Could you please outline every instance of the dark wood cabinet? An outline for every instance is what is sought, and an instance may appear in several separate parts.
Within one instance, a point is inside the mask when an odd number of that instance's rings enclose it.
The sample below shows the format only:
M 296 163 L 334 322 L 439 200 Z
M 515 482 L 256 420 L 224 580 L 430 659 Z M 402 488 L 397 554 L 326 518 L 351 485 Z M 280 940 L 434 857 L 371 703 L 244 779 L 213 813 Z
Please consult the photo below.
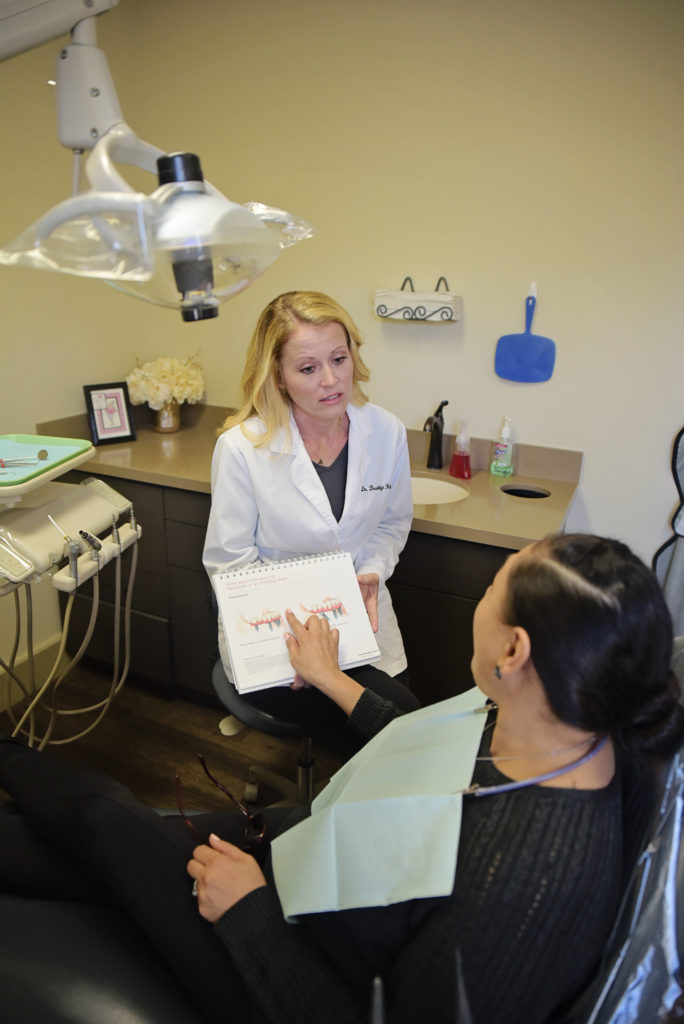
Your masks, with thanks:
M 168 488 L 164 488 L 165 505 L 166 551 L 172 629 L 171 638 L 174 683 L 182 689 L 214 695 L 210 672 L 219 656 L 217 634 L 217 614 L 212 587 L 202 564 L 202 555 L 211 501 L 209 495 Z
M 135 515 L 142 528 L 131 606 L 131 675 L 158 684 L 216 700 L 211 681 L 211 670 L 218 657 L 217 620 L 211 585 L 202 564 L 202 552 L 210 505 L 209 495 L 99 475 L 97 476 L 133 502 Z M 110 665 L 114 661 L 115 565 L 109 564 L 100 572 L 100 608 L 87 656 Z M 70 651 L 75 649 L 86 630 L 92 606 L 91 590 L 87 584 L 76 593 L 72 613 Z M 130 550 L 123 555 L 122 580 L 127 583 L 132 556 Z M 78 483 L 90 474 L 74 471 L 62 477 L 65 482 Z
M 412 531 L 396 569 L 388 584 L 405 645 L 412 688 L 423 705 L 429 704 L 458 694 L 474 686 L 469 666 L 473 652 L 472 637 L 472 621 L 476 604 L 512 550 L 488 545 L 478 544 Z

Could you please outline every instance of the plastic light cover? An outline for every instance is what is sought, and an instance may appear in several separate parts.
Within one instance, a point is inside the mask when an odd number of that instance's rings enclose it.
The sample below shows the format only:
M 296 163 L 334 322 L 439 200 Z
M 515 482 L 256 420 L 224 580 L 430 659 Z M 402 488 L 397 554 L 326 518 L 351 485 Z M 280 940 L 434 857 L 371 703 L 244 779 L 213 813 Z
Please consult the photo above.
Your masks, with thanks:
M 94 190 L 61 202 L 0 252 L 0 264 L 51 270 L 105 280 L 119 290 L 158 305 L 179 309 L 183 299 L 174 277 L 173 264 L 178 261 L 212 261 L 213 285 L 209 301 L 219 304 L 244 289 L 273 263 L 282 250 L 316 233 L 310 225 L 286 212 L 257 202 L 241 206 L 214 192 L 182 191 L 167 184 L 152 194 L 105 192 Z
M 50 270 L 88 277 L 144 282 L 151 277 L 154 259 L 152 245 L 155 210 L 144 194 L 91 192 L 66 200 L 55 207 L 0 251 L 0 264 Z

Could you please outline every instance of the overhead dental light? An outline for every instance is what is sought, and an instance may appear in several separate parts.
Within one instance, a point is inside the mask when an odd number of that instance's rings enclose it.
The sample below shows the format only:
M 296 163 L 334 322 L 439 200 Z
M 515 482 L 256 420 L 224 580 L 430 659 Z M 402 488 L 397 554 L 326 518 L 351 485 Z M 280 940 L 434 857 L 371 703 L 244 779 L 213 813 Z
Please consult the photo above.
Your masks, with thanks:
M 124 121 L 104 53 L 96 45 L 96 16 L 116 5 L 116 0 L 14 0 L 0 9 L 0 60 L 9 57 L 70 31 L 72 44 L 63 48 L 57 57 L 58 133 L 60 141 L 75 152 L 75 194 L 51 209 L 0 251 L 0 264 L 53 270 L 103 280 L 122 291 L 156 304 L 180 309 L 184 321 L 194 322 L 218 316 L 218 305 L 246 288 L 273 263 L 283 249 L 315 234 L 310 225 L 286 212 L 260 203 L 234 204 L 204 179 L 198 156 L 190 153 L 168 153 L 139 139 Z M 158 187 L 149 194 L 134 190 L 117 169 L 115 163 L 134 166 L 158 175 Z M 90 150 L 84 171 L 90 187 L 78 193 L 81 153 Z

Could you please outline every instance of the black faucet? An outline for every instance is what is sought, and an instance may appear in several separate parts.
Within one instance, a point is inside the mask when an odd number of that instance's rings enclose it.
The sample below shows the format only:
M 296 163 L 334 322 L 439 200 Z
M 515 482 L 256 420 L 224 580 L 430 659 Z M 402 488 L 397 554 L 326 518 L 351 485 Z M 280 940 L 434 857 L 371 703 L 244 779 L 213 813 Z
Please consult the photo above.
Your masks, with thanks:
M 439 469 L 443 468 L 443 443 L 444 421 L 442 413 L 442 408 L 448 404 L 448 400 L 443 400 L 439 405 L 434 414 L 426 419 L 423 429 L 425 432 L 430 431 L 431 435 L 428 455 L 427 468 L 434 469 Z

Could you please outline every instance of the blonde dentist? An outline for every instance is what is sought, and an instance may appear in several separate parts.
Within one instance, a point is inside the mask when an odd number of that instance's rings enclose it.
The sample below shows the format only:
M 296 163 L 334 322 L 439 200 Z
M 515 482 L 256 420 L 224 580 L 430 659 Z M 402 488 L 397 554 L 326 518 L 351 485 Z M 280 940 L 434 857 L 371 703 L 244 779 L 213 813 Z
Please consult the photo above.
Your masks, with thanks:
M 409 460 L 404 426 L 394 415 L 368 402 L 359 385 L 370 377 L 359 353 L 361 337 L 350 315 L 331 298 L 319 292 L 291 292 L 277 297 L 262 311 L 249 346 L 242 378 L 243 406 L 227 420 L 215 448 L 212 464 L 212 504 L 202 561 L 209 575 L 258 560 L 270 561 L 339 549 L 350 551 L 381 655 L 376 669 L 362 669 L 363 682 L 409 710 L 418 705 L 407 687 L 407 665 L 401 636 L 386 585 L 408 536 L 412 517 Z M 315 724 L 339 711 L 319 693 L 296 694 L 284 687 L 252 694 L 249 700 L 270 709 L 304 716 Z M 220 627 L 219 645 L 225 670 L 230 678 L 230 663 Z

